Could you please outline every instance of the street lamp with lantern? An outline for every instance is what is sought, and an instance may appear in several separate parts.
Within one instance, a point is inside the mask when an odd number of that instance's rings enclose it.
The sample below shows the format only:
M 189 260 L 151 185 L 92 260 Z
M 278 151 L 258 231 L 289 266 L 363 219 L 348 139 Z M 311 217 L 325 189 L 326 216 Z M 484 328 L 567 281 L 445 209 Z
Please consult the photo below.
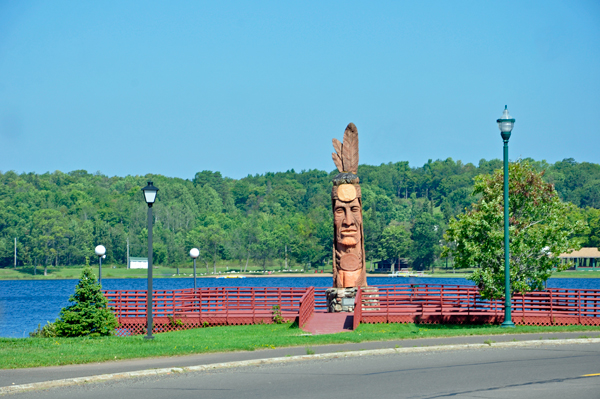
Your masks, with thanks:
M 196 248 L 192 248 L 189 253 L 193 260 L 193 266 L 194 286 L 194 291 L 196 291 L 196 260 L 199 256 L 199 250 Z
M 102 259 L 105 257 L 106 249 L 103 245 L 97 245 L 95 249 L 95 253 L 98 257 L 99 261 L 99 274 L 98 281 L 101 285 L 102 275 L 102 267 L 101 269 L 102 263 Z
M 511 319 L 511 297 L 510 288 L 509 235 L 509 182 L 508 159 L 508 144 L 515 121 L 509 114 L 507 107 L 506 105 L 503 114 L 501 118 L 497 120 L 498 124 L 504 144 L 504 155 L 503 159 L 504 175 L 504 187 L 503 191 L 504 197 L 504 247 L 505 285 L 505 319 L 501 326 L 504 327 L 514 328 L 515 326 Z
M 152 333 L 153 325 L 153 299 L 152 276 L 152 259 L 153 254 L 152 237 L 153 220 L 152 219 L 152 206 L 156 199 L 156 196 L 159 189 L 154 186 L 153 182 L 149 181 L 147 186 L 142 189 L 144 196 L 144 198 L 148 206 L 148 274 L 147 303 L 147 335 L 143 338 L 148 339 L 153 339 Z

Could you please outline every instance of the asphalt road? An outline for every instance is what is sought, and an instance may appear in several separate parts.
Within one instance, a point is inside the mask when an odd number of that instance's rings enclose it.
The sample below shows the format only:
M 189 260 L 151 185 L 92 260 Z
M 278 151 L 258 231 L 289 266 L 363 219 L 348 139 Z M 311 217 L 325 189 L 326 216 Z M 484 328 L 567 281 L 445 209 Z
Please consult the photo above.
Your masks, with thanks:
M 9 395 L 13 398 L 79 399 L 83 397 L 91 399 L 122 398 L 133 399 L 176 398 L 242 398 L 246 399 L 295 398 L 435 398 L 451 397 L 464 398 L 593 398 L 600 399 L 600 344 L 550 345 L 522 348 L 495 348 L 415 353 L 305 361 L 282 364 L 256 366 L 120 380 Z
M 567 339 L 585 337 L 600 337 L 599 331 L 589 331 L 587 332 L 576 332 L 497 335 L 410 339 L 312 346 L 312 345 L 264 350 L 201 354 L 182 356 L 123 360 L 108 362 L 77 365 L 16 369 L 8 369 L 0 370 L 0 387 L 78 377 L 83 377 L 103 374 L 127 372 L 148 369 L 192 366 L 227 362 L 290 356 L 305 355 L 309 346 L 316 354 L 333 353 L 401 347 L 424 347 L 428 346 L 482 343 L 488 340 L 496 342 Z

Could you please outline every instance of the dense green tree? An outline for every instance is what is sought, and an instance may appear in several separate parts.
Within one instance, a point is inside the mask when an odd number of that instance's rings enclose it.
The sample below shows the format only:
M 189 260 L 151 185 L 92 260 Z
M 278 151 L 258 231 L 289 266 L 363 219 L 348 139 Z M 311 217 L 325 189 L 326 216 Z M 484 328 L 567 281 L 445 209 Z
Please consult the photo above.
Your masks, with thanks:
M 413 267 L 418 270 L 424 270 L 432 265 L 436 257 L 441 252 L 440 243 L 442 228 L 439 218 L 437 221 L 429 212 L 422 212 L 415 221 L 411 229 L 412 249 Z
M 586 229 L 583 234 L 580 235 L 580 239 L 582 240 L 582 247 L 591 247 L 600 248 L 600 210 L 593 208 L 586 208 L 581 216 L 585 220 L 587 224 Z
M 44 260 L 44 264 L 46 267 L 57 259 L 59 253 L 61 253 L 65 250 L 68 239 L 72 237 L 72 232 L 68 230 L 67 220 L 60 211 L 52 209 L 42 209 L 35 212 L 32 218 L 31 232 L 29 237 L 33 238 L 31 243 L 34 249 L 34 255 L 39 258 Z
M 382 259 L 392 259 L 394 263 L 399 258 L 406 258 L 410 256 L 412 242 L 409 231 L 407 230 L 406 226 L 398 224 L 394 224 L 387 227 L 383 231 L 379 243 L 379 250 L 376 256 Z
M 155 262 L 162 264 L 176 264 L 189 261 L 190 244 L 201 249 L 201 262 L 213 264 L 223 259 L 238 260 L 244 267 L 249 261 L 264 263 L 265 267 L 284 256 L 287 245 L 290 264 L 321 264 L 331 258 L 332 223 L 331 218 L 331 180 L 337 173 L 316 170 L 267 173 L 234 180 L 212 171 L 201 171 L 190 180 L 155 175 L 116 177 L 76 170 L 68 173 L 56 172 L 40 174 L 30 173 L 0 172 L 0 267 L 12 267 L 14 260 L 14 238 L 18 246 L 18 265 L 49 264 L 73 265 L 82 264 L 93 252 L 94 245 L 103 244 L 107 249 L 107 263 L 125 264 L 129 239 L 131 256 L 146 256 L 147 210 L 140 189 L 151 179 L 160 190 L 154 213 Z M 429 214 L 443 231 L 449 220 L 469 209 L 482 194 L 473 194 L 473 178 L 479 174 L 490 174 L 503 165 L 501 160 L 482 160 L 476 165 L 448 159 L 431 161 L 420 167 L 410 167 L 407 162 L 388 163 L 377 166 L 359 165 L 359 175 L 361 180 L 366 253 L 368 260 L 383 256 L 382 247 L 385 229 L 399 225 L 416 228 L 422 224 L 423 213 Z M 600 209 L 600 165 L 566 159 L 553 165 L 543 161 L 528 161 L 537 172 L 546 171 L 542 179 L 555 185 L 561 199 L 587 209 Z M 430 244 L 429 236 L 416 233 L 411 241 L 411 251 L 406 257 L 418 267 L 431 261 L 431 255 L 423 256 Z M 594 229 L 579 235 L 586 245 L 596 245 Z M 593 212 L 585 210 L 585 216 L 591 226 L 594 222 Z M 211 241 L 210 229 L 214 229 L 219 242 Z
M 509 198 L 510 264 L 511 291 L 516 292 L 524 292 L 543 289 L 544 282 L 550 277 L 553 268 L 560 268 L 557 259 L 558 255 L 578 248 L 579 241 L 573 237 L 583 230 L 583 221 L 570 219 L 568 214 L 573 214 L 574 208 L 573 204 L 561 202 L 552 184 L 544 182 L 542 178 L 543 172 L 539 173 L 527 162 L 516 162 L 509 165 Z M 503 217 L 503 170 L 498 170 L 492 175 L 480 175 L 475 178 L 474 194 L 480 196 L 479 201 L 470 210 L 451 222 L 445 234 L 445 240 L 457 245 L 445 247 L 443 256 L 453 255 L 456 267 L 479 267 L 469 278 L 477 284 L 485 298 L 501 298 L 504 294 L 504 240 Z
M 577 163 L 573 158 L 567 158 L 547 168 L 548 172 L 547 180 L 554 185 L 560 196 L 563 200 L 571 202 L 580 207 L 588 207 L 600 208 L 600 165 L 585 162 Z

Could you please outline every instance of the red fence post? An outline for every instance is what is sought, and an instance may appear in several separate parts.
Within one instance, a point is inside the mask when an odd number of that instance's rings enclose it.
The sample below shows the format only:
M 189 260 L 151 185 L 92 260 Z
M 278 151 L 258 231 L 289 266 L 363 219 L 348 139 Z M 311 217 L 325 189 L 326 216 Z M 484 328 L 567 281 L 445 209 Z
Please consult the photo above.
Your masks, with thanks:
M 225 324 L 228 325 L 229 325 L 229 295 L 228 297 L 229 291 L 225 289 L 225 286 L 223 289 L 224 294 L 224 298 L 225 318 Z
M 359 325 L 360 325 L 362 314 L 362 292 L 361 287 L 358 287 L 355 299 L 355 304 L 353 320 L 353 330 L 356 330 Z
M 440 316 L 443 317 L 444 315 L 444 288 L 442 285 L 440 288 L 440 305 L 441 309 L 440 312 Z
M 117 314 L 119 326 L 121 325 L 121 311 L 122 298 L 121 293 L 122 295 L 122 291 L 118 291 Z
M 283 310 L 282 303 L 282 298 L 281 289 L 279 286 L 278 291 L 278 303 L 280 314 Z
M 477 311 L 477 301 L 479 297 L 479 293 L 477 289 L 473 290 L 474 294 L 473 305 L 474 311 Z M 470 309 L 470 301 L 469 304 L 469 321 L 471 320 Z
M 309 301 L 309 308 L 310 312 L 308 316 L 309 317 L 311 316 L 314 311 L 315 305 L 315 288 L 311 286 L 310 288 Z
M 548 291 L 550 295 L 550 324 L 553 325 L 554 325 L 554 310 L 552 304 L 552 289 L 549 289 Z
M 581 290 L 578 290 L 577 293 L 577 298 L 578 316 L 578 324 L 581 325 Z
M 172 295 L 172 314 L 174 321 L 175 319 L 176 308 L 175 304 L 176 302 L 175 295 L 175 290 L 173 290 Z M 175 329 L 177 329 L 179 328 L 175 327 Z M 176 324 L 174 325 L 176 326 Z
M 493 299 L 494 307 L 494 319 L 497 320 L 497 300 L 495 299 Z
M 390 291 L 388 288 L 386 291 L 386 323 L 389 323 L 389 317 L 390 299 Z
M 525 306 L 524 295 L 522 292 L 521 296 L 522 302 L 522 323 L 525 324 Z
M 197 298 L 198 317 L 200 326 L 203 326 L 202 315 L 202 289 L 196 289 L 195 292 L 195 298 Z M 198 291 L 200 295 L 198 296 Z
M 252 321 L 254 325 L 256 323 L 255 316 L 255 291 L 254 286 L 251 290 L 251 296 L 252 314 Z
M 470 309 L 470 293 L 471 289 L 469 287 L 467 290 L 467 320 L 469 321 L 471 320 Z M 475 294 L 476 296 L 476 293 Z

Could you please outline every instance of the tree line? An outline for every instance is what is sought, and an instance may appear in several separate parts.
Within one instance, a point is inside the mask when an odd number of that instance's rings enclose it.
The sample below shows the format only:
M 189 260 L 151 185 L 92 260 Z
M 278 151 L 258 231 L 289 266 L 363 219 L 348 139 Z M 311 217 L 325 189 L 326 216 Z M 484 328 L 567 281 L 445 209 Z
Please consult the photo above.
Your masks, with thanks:
M 274 264 L 322 265 L 330 260 L 332 243 L 331 180 L 338 173 L 315 170 L 268 173 L 237 179 L 223 177 L 220 172 L 199 171 L 192 180 L 155 175 L 117 177 L 79 170 L 65 173 L 59 171 L 44 174 L 0 172 L 0 268 L 14 265 L 14 239 L 17 239 L 18 265 L 82 265 L 100 243 L 107 248 L 107 263 L 126 264 L 128 242 L 131 256 L 147 256 L 147 208 L 140 189 L 150 180 L 160 189 L 154 209 L 154 260 L 156 264 L 171 265 L 189 262 L 189 248 L 200 248 L 200 261 L 209 269 L 222 260 L 238 262 L 242 269 L 250 262 L 265 267 Z M 481 160 L 477 165 L 449 159 L 430 161 L 420 167 L 410 167 L 407 161 L 378 165 L 360 165 L 358 172 L 361 181 L 366 252 L 368 260 L 397 257 L 406 258 L 415 269 L 428 268 L 440 255 L 443 236 L 449 222 L 469 208 L 479 198 L 473 192 L 474 176 L 489 174 L 502 167 L 502 160 Z M 600 165 L 568 159 L 552 164 L 528 159 L 529 163 L 538 171 L 544 171 L 544 180 L 554 185 L 562 201 L 571 202 L 577 207 L 574 217 L 586 221 L 586 231 L 579 237 L 584 246 L 600 246 Z

